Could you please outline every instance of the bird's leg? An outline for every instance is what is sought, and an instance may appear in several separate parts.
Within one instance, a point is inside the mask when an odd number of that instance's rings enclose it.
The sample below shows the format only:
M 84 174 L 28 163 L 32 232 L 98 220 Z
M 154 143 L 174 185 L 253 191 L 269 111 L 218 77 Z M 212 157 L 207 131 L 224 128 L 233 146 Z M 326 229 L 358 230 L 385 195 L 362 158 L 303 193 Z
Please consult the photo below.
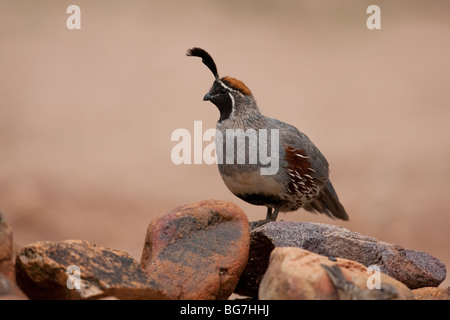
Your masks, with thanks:
M 266 219 L 262 220 L 254 221 L 255 222 L 250 222 L 250 229 L 254 229 L 263 225 L 267 223 L 272 221 L 276 221 L 279 210 L 278 208 L 275 208 L 273 212 L 272 211 L 273 208 L 268 206 L 267 211 Z
M 272 221 L 276 221 L 279 211 L 279 208 L 275 208 L 273 212 L 272 214 L 271 212 L 270 219 L 268 220 Z M 267 217 L 266 220 L 268 219 Z
M 271 220 L 272 213 L 272 209 L 271 207 L 267 207 L 267 213 L 265 221 L 266 220 Z

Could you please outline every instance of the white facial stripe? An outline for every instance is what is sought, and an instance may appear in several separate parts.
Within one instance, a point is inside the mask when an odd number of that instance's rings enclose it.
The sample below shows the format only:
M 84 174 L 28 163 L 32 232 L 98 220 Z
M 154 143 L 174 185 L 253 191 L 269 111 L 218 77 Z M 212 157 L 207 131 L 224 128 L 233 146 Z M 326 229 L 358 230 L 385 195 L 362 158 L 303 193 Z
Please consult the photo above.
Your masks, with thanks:
M 236 90 L 231 88 L 226 85 L 220 80 L 217 81 L 224 87 L 224 88 L 234 92 L 239 92 Z
M 228 93 L 232 102 L 232 107 L 234 111 L 235 104 L 235 100 L 232 94 L 230 93 Z
M 232 93 L 230 93 L 232 92 L 228 93 L 230 97 L 232 104 L 232 109 L 229 117 L 233 117 L 235 110 L 235 100 Z

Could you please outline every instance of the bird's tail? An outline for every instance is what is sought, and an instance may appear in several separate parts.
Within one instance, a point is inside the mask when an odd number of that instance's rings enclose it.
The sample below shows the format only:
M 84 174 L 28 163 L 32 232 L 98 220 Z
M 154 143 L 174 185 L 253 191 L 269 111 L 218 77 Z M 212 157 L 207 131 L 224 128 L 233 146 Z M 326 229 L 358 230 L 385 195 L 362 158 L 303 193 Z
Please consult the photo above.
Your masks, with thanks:
M 309 203 L 303 206 L 304 209 L 311 212 L 317 212 L 325 214 L 330 217 L 339 219 L 347 221 L 349 218 L 344 208 L 340 202 L 338 197 L 329 179 L 324 185 L 319 195 L 316 199 Z

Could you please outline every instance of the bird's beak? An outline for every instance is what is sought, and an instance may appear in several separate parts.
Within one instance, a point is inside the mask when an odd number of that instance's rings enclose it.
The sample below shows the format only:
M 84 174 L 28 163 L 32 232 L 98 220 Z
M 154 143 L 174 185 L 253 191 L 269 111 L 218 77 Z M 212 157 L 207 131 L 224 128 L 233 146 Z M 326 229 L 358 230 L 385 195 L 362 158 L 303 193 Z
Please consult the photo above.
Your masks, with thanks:
M 210 93 L 209 91 L 203 98 L 203 101 L 210 101 L 213 97 Z

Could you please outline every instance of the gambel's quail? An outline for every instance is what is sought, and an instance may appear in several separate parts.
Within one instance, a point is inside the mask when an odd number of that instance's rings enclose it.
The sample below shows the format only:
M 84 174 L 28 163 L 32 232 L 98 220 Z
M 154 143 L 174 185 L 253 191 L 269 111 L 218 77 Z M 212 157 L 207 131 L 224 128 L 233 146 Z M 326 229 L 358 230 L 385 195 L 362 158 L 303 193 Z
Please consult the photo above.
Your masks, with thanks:
M 224 182 L 231 192 L 244 201 L 256 205 L 262 205 L 268 207 L 266 219 L 254 222 L 251 227 L 256 227 L 268 222 L 276 220 L 279 211 L 284 212 L 293 211 L 303 207 L 306 211 L 323 213 L 332 218 L 348 220 L 348 215 L 339 201 L 338 197 L 329 179 L 329 170 L 327 160 L 306 135 L 294 127 L 278 120 L 267 117 L 260 112 L 252 92 L 242 81 L 227 76 L 220 79 L 214 59 L 204 50 L 196 47 L 187 51 L 187 56 L 194 56 L 202 58 L 202 62 L 210 69 L 214 76 L 215 80 L 209 92 L 204 96 L 203 100 L 212 102 L 220 110 L 220 117 L 216 126 L 216 156 L 222 149 L 227 161 L 218 161 L 218 168 Z M 267 162 L 263 163 L 260 159 L 252 163 L 250 155 L 251 147 L 247 145 L 242 148 L 227 149 L 222 142 L 231 143 L 226 136 L 232 132 L 258 132 L 260 136 L 258 140 L 253 140 L 253 144 L 257 144 L 258 149 L 262 148 L 269 153 L 276 150 L 278 169 L 272 174 L 262 174 L 262 169 L 267 167 Z M 277 134 L 270 145 L 269 139 L 262 139 L 261 132 L 275 131 Z M 239 151 L 245 152 L 245 162 L 239 161 Z M 273 142 L 277 142 L 277 150 L 273 146 Z M 230 150 L 233 161 L 229 162 Z M 270 146 L 262 146 L 265 142 Z

